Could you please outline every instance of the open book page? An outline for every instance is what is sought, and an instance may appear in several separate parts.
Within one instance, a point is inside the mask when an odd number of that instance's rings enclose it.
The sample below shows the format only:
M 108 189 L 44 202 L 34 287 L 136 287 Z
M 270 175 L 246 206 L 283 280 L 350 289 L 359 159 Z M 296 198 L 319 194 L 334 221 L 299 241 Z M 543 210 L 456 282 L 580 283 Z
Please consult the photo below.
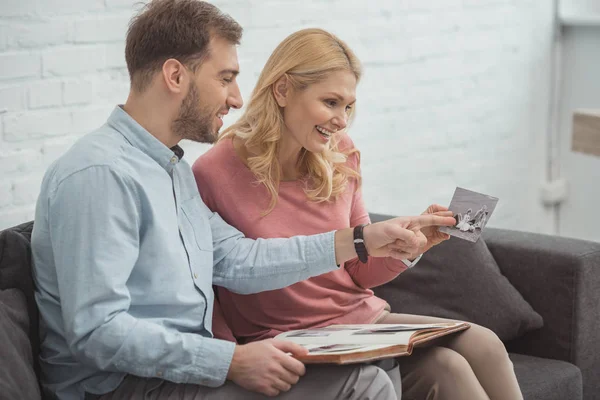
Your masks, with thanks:
M 358 352 L 356 351 L 364 352 L 380 350 L 391 346 L 386 344 L 382 345 L 353 345 L 335 344 L 330 345 L 303 345 L 309 352 L 310 355 L 324 355 L 333 354 L 337 355 L 342 354 L 350 354 Z
M 424 324 L 371 324 L 349 325 L 333 325 L 323 328 L 299 330 L 292 331 L 281 334 L 276 337 L 278 339 L 291 341 L 303 345 L 366 345 L 370 344 L 377 345 L 407 345 L 421 332 L 426 332 L 451 329 L 465 323 L 456 323 Z
M 309 350 L 308 355 L 296 357 L 304 363 L 321 363 L 344 364 L 367 362 L 392 357 L 409 356 L 415 346 L 420 346 L 435 339 L 470 328 L 469 324 L 465 322 L 456 322 L 457 323 L 421 324 L 374 324 L 352 325 L 332 325 L 327 327 L 292 331 L 278 335 L 276 339 L 292 341 L 301 345 Z

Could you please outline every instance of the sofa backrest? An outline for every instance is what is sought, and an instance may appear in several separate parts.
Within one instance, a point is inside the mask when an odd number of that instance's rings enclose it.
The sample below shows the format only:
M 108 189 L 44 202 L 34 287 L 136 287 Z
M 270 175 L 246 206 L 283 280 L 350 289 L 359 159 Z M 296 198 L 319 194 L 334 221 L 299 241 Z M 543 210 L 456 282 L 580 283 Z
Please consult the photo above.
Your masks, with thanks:
M 39 315 L 34 296 L 34 287 L 32 275 L 31 248 L 30 243 L 33 226 L 33 222 L 31 221 L 0 232 L 0 290 L 14 289 L 18 289 L 25 295 L 29 320 L 29 337 L 32 349 L 35 373 L 39 376 L 39 365 L 38 361 L 39 347 Z

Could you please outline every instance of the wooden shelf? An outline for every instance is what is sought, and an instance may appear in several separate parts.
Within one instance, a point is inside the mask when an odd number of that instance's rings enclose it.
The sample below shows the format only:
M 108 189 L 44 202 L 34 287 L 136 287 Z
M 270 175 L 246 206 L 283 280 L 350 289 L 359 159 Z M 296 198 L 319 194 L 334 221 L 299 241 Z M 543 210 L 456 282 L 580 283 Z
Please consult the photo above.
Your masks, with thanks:
M 592 13 L 586 14 L 582 12 L 576 13 L 562 13 L 559 15 L 559 19 L 562 25 L 567 26 L 572 26 L 593 27 L 595 26 L 600 27 L 600 13 Z

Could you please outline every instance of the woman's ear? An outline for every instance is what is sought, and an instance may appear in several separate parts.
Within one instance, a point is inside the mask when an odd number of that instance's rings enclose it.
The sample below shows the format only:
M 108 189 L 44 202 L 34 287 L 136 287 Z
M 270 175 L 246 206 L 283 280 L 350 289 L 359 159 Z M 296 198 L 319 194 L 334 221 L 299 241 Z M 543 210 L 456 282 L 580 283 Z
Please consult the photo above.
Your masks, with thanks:
M 287 101 L 289 92 L 289 84 L 287 76 L 285 74 L 277 80 L 273 86 L 273 93 L 276 101 L 280 107 L 284 107 L 287 105 Z

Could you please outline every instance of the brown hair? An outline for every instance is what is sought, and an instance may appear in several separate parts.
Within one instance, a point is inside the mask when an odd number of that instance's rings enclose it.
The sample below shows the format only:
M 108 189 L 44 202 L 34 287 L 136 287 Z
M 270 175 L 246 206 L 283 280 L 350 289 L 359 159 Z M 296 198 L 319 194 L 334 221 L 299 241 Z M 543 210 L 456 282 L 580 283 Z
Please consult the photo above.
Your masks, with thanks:
M 162 64 L 168 59 L 173 58 L 195 71 L 209 54 L 208 48 L 211 37 L 216 36 L 223 38 L 234 44 L 239 44 L 242 34 L 242 28 L 233 18 L 222 12 L 215 6 L 204 1 L 194 0 L 153 0 L 144 6 L 139 14 L 133 17 L 129 25 L 126 41 L 125 56 L 132 88 L 140 92 L 147 88 L 154 73 L 162 68 Z

